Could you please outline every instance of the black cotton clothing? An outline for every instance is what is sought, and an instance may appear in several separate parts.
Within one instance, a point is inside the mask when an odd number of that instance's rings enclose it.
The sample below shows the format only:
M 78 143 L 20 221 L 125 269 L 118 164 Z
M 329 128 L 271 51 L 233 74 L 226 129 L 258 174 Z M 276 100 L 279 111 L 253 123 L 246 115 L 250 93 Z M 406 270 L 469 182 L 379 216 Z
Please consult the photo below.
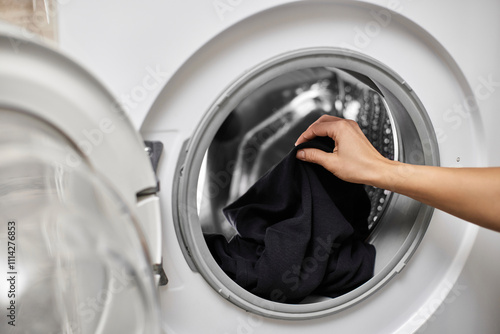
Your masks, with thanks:
M 277 166 L 262 177 L 242 196 L 223 210 L 226 217 L 239 233 L 228 242 L 222 235 L 205 235 L 205 239 L 214 258 L 224 272 L 238 284 L 250 292 L 266 299 L 288 303 L 296 303 L 311 295 L 334 297 L 341 295 L 359 286 L 372 277 L 375 258 L 375 248 L 363 240 L 368 236 L 367 219 L 370 212 L 370 201 L 362 185 L 344 182 L 320 166 L 296 159 L 296 150 L 312 146 L 332 153 L 335 143 L 329 138 L 317 138 L 293 149 Z

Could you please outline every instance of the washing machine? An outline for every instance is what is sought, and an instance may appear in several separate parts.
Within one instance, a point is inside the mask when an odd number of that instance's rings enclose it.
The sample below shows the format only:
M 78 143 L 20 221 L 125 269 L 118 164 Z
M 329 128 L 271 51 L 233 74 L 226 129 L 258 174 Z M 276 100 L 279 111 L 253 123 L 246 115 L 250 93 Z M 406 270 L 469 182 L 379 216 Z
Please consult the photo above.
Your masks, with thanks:
M 59 1 L 58 5 L 59 47 L 47 46 L 13 28 L 3 27 L 0 42 L 0 113 L 1 240 L 6 246 L 0 257 L 6 278 L 2 280 L 2 332 L 93 333 L 358 333 L 499 333 L 500 270 L 495 261 L 500 251 L 499 235 L 387 190 L 365 188 L 372 202 L 369 241 L 377 250 L 373 279 L 335 299 L 312 295 L 298 305 L 254 296 L 230 279 L 213 259 L 203 237 L 205 233 L 221 233 L 229 238 L 235 233 L 220 215 L 220 208 L 241 194 L 288 151 L 302 128 L 323 113 L 357 120 L 369 139 L 387 157 L 410 163 L 461 168 L 500 165 L 496 147 L 500 140 L 495 109 L 500 103 L 500 43 L 498 39 L 500 6 L 497 2 L 400 0 L 382 1 L 267 1 L 219 0 L 188 2 Z

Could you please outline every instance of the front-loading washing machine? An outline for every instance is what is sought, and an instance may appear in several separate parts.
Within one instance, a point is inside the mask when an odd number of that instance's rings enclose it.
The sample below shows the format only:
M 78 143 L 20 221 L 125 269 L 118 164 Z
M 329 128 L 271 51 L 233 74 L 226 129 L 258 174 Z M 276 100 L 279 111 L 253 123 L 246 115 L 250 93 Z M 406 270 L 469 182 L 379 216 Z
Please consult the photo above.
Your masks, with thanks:
M 493 146 L 499 142 L 494 107 L 500 103 L 498 23 L 495 19 L 500 8 L 496 3 L 402 1 L 276 1 L 270 2 L 218 1 L 190 4 L 63 2 L 59 4 L 60 48 L 84 64 L 111 89 L 113 95 L 75 63 L 55 51 L 6 31 L 2 35 L 1 71 L 2 145 L 2 242 L 19 242 L 17 252 L 2 254 L 4 263 L 10 264 L 16 296 L 1 300 L 6 310 L 13 300 L 18 328 L 28 332 L 107 333 L 123 332 L 210 333 L 323 333 L 329 331 L 353 333 L 475 332 L 496 333 L 500 327 L 496 314 L 500 293 L 495 284 L 500 272 L 494 261 L 499 251 L 499 236 L 393 192 L 367 188 L 372 204 L 369 241 L 378 249 L 373 279 L 336 299 L 312 296 L 298 305 L 260 298 L 239 287 L 217 265 L 204 241 L 203 233 L 235 234 L 220 215 L 220 208 L 239 195 L 287 151 L 302 128 L 323 113 L 357 120 L 369 139 L 387 157 L 410 163 L 455 167 L 500 165 Z M 139 128 L 146 145 L 133 128 Z

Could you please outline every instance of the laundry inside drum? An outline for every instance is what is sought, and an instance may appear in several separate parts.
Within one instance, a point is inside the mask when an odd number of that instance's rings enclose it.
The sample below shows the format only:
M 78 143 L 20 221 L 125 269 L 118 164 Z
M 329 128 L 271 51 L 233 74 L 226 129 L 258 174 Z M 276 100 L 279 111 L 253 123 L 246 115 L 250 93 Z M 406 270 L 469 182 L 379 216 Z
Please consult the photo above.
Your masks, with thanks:
M 261 86 L 252 92 L 233 109 L 217 132 L 204 157 L 198 180 L 197 203 L 201 226 L 204 233 L 222 233 L 228 240 L 237 233 L 223 215 L 222 209 L 245 193 L 259 178 L 281 161 L 294 146 L 295 141 L 305 129 L 322 115 L 331 115 L 356 121 L 373 146 L 384 156 L 389 159 L 397 159 L 397 150 L 395 130 L 389 109 L 383 97 L 373 82 L 366 77 L 334 68 L 322 67 L 312 67 L 289 72 L 279 76 Z M 371 203 L 371 208 L 367 223 L 370 230 L 374 229 L 390 199 L 390 191 L 368 186 L 364 186 Z
M 281 56 L 247 72 L 218 97 L 186 145 L 185 155 L 178 162 L 178 173 L 174 185 L 174 219 L 179 232 L 178 238 L 191 269 L 200 273 L 211 287 L 224 298 L 245 310 L 273 318 L 286 319 L 311 319 L 341 311 L 370 296 L 381 288 L 405 266 L 424 236 L 433 212 L 431 208 L 406 196 L 367 186 L 350 184 L 358 188 L 353 192 L 332 186 L 335 176 L 318 165 L 302 162 L 294 157 L 295 143 L 300 134 L 322 115 L 331 115 L 356 121 L 370 142 L 386 158 L 410 164 L 439 165 L 439 153 L 436 136 L 429 117 L 417 94 L 405 81 L 389 68 L 375 60 L 354 52 L 347 55 L 336 50 L 321 50 L 313 49 Z M 355 284 L 328 291 L 320 289 L 335 287 L 325 277 L 339 274 L 336 265 L 329 266 L 324 275 L 319 275 L 319 284 L 300 296 L 288 294 L 286 289 L 295 290 L 297 279 L 308 284 L 318 268 L 323 252 L 315 252 L 320 234 L 318 228 L 338 227 L 342 220 L 355 227 L 354 238 L 372 257 L 366 261 L 341 261 L 356 269 L 355 263 L 368 265 L 371 271 Z M 264 240 L 275 227 L 291 217 L 295 219 L 306 202 L 318 204 L 307 218 L 296 220 L 300 233 L 274 233 L 278 236 L 308 236 L 300 240 L 275 238 L 273 243 Z M 260 225 L 252 218 L 226 214 L 242 200 L 253 205 L 265 204 L 265 210 L 246 210 L 253 213 L 258 212 Z M 308 182 L 315 181 L 305 192 L 303 175 L 284 173 L 283 162 L 289 166 L 315 170 Z M 281 211 L 274 211 L 274 198 L 279 198 L 292 209 L 280 217 Z M 256 227 L 259 232 L 249 239 L 242 225 Z M 308 142 L 327 151 L 333 150 L 333 142 L 329 143 Z M 263 180 L 270 180 L 275 187 L 256 192 Z M 235 250 L 250 249 L 249 257 L 237 257 Z M 344 241 L 338 240 L 328 245 L 333 249 L 345 247 Z M 327 191 L 330 202 L 311 198 Z M 257 274 L 239 276 L 238 268 L 250 268 L 248 272 Z M 318 215 L 325 214 L 321 225 L 311 224 Z M 242 238 L 251 242 L 248 248 L 239 248 Z M 263 253 L 275 260 L 262 265 Z M 243 262 L 244 266 L 229 268 L 225 265 Z M 255 286 L 271 287 L 265 292 L 255 290 Z M 293 253 L 301 255 L 291 260 L 285 256 Z M 350 208 L 346 213 L 341 207 L 347 203 Z M 273 293 L 275 287 L 286 293 Z M 242 283 L 241 277 L 253 279 Z M 224 253 L 226 245 L 232 252 Z M 221 254 L 229 256 L 222 262 Z M 342 198 L 342 205 L 334 199 Z M 292 181 L 279 183 L 279 179 Z M 308 200 L 304 193 L 312 194 Z M 335 195 L 328 189 L 336 189 Z M 353 270 L 345 276 L 359 271 Z M 297 185 L 295 189 L 286 186 Z

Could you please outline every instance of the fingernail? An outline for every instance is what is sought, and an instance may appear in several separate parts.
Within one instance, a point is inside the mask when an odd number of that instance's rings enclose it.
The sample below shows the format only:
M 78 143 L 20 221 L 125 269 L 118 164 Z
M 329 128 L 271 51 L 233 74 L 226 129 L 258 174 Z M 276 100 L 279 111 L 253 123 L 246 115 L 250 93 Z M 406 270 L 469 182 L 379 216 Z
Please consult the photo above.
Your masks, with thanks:
M 298 159 L 304 160 L 305 158 L 305 152 L 303 150 L 299 150 L 297 153 L 297 155 L 296 155 Z

